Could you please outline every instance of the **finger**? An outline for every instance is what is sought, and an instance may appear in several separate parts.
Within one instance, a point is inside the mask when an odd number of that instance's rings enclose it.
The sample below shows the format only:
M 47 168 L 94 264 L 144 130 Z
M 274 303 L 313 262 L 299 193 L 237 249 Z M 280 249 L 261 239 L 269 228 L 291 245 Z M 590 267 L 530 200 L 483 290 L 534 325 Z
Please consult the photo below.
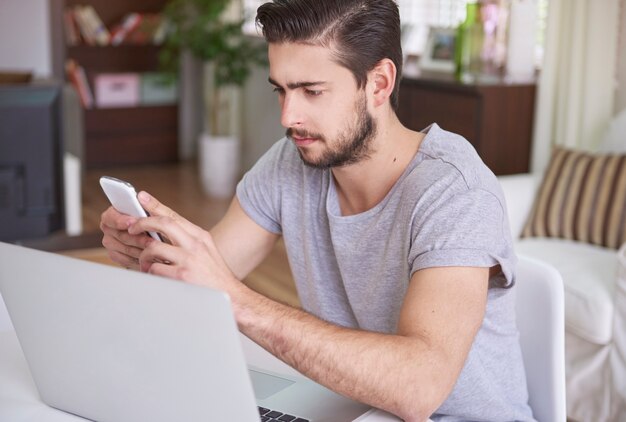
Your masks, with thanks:
M 194 233 L 202 229 L 190 222 L 168 207 L 164 205 L 151 195 L 144 191 L 139 191 L 138 198 L 143 208 L 152 216 L 158 216 L 170 218 L 180 224 L 184 229 L 190 233 Z
M 188 270 L 181 266 L 173 265 L 168 265 L 163 263 L 155 262 L 150 265 L 148 269 L 144 271 L 150 274 L 175 280 L 183 281 L 187 283 L 199 285 L 203 284 L 198 280 L 193 278 Z
M 128 246 L 132 246 L 144 250 L 152 240 L 149 236 L 144 233 L 137 234 L 137 235 L 128 233 L 128 230 L 119 230 L 105 226 L 106 225 L 101 224 L 101 229 L 105 237 L 111 237 L 115 239 L 121 243 Z
M 176 280 L 181 280 L 179 272 L 179 266 L 169 265 L 158 262 L 154 262 L 146 269 L 141 271 L 143 271 L 153 275 L 157 275 L 163 277 Z
M 202 242 L 198 241 L 209 233 L 200 229 L 189 232 L 180 222 L 164 216 L 157 216 L 155 217 L 142 218 L 130 226 L 128 230 L 131 235 L 136 235 L 148 231 L 153 231 L 163 235 L 174 245 L 179 246 L 185 249 L 192 250 L 196 249 Z
M 121 242 L 116 238 L 112 236 L 104 234 L 102 241 L 102 245 L 109 251 L 114 251 L 120 254 L 127 256 L 136 260 L 138 259 L 141 253 L 145 248 L 141 248 L 129 245 L 129 244 Z
M 104 226 L 119 230 L 126 230 L 130 225 L 136 221 L 136 218 L 120 213 L 114 208 L 111 206 L 101 214 L 101 228 Z
M 138 260 L 128 256 L 112 250 L 108 250 L 108 255 L 111 260 L 121 266 L 125 268 L 130 269 L 139 270 L 139 262 Z
M 139 265 L 139 269 L 143 272 L 147 272 L 153 263 L 160 263 L 166 265 L 172 265 L 186 261 L 185 260 L 185 252 L 180 248 L 161 242 L 153 242 L 149 247 L 142 251 L 138 259 Z
M 170 208 L 166 206 L 161 203 L 154 197 L 145 191 L 140 191 L 137 196 L 138 199 L 143 208 L 152 216 L 162 216 L 169 217 L 175 219 L 179 217 L 177 213 Z

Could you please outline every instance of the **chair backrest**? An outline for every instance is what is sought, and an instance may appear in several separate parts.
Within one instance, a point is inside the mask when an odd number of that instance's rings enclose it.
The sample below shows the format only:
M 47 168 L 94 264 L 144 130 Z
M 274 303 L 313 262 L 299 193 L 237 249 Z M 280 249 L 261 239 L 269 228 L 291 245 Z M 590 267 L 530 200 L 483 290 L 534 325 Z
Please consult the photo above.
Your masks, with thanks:
M 527 380 L 529 395 L 529 403 L 538 422 L 566 422 L 565 383 L 563 281 L 558 271 L 548 263 L 520 255 L 517 269 L 516 284 L 516 316 Z
M 0 332 L 9 330 L 13 330 L 13 326 L 1 294 L 0 295 Z

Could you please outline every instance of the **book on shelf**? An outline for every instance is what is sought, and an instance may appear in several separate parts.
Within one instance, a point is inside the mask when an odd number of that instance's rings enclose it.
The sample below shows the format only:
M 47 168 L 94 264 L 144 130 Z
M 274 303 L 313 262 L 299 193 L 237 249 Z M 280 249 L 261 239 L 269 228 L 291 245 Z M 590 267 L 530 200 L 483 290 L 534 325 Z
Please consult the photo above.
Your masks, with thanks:
M 159 31 L 160 27 L 164 24 L 164 19 L 162 15 L 157 13 L 145 13 L 141 15 L 141 19 L 138 26 L 125 37 L 123 43 L 132 44 L 151 44 L 155 43 L 155 36 Z M 163 37 L 165 34 L 160 34 L 157 36 Z
M 96 41 L 89 27 L 82 14 L 82 6 L 78 5 L 70 9 L 68 9 L 68 13 L 72 16 L 79 33 L 80 37 L 86 45 L 96 45 Z
M 142 19 L 142 14 L 133 12 L 126 15 L 119 24 L 114 27 L 111 31 L 111 45 L 119 45 L 123 43 L 127 36 L 135 30 L 140 24 Z
M 124 44 L 142 45 L 153 44 L 158 45 L 164 42 L 169 27 L 168 22 L 161 13 L 142 13 L 134 12 L 126 14 L 109 32 L 92 5 L 77 5 L 64 10 L 64 22 L 66 41 L 67 45 L 74 46 L 82 42 L 91 46 L 104 46 L 109 45 L 116 46 Z
M 73 59 L 68 59 L 65 64 L 65 68 L 68 79 L 75 88 L 78 94 L 81 104 L 85 109 L 89 109 L 93 107 L 94 101 L 93 94 L 89 85 L 84 68 L 81 66 Z
M 72 9 L 66 9 L 63 14 L 64 30 L 65 39 L 67 45 L 72 46 L 78 45 L 81 41 L 80 30 L 75 19 L 74 14 Z
M 99 45 L 101 46 L 110 44 L 110 34 L 108 30 L 97 13 L 94 7 L 90 5 L 78 5 L 73 7 L 73 15 L 80 29 L 80 32 L 87 44 L 92 45 Z

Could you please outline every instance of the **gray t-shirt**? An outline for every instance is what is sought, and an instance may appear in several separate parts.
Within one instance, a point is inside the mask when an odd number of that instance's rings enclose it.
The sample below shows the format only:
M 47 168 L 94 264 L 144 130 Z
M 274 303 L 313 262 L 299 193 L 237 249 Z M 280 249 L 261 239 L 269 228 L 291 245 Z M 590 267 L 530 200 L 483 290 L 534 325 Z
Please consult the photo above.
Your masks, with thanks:
M 371 209 L 357 215 L 341 216 L 332 171 L 310 168 L 303 164 L 294 145 L 287 139 L 279 140 L 244 177 L 237 187 L 237 196 L 245 212 L 260 226 L 273 233 L 282 234 L 300 299 L 305 310 L 337 325 L 385 333 L 396 333 L 401 308 L 412 274 L 427 267 L 456 266 L 491 267 L 500 264 L 503 273 L 490 279 L 486 314 L 463 369 L 451 394 L 431 418 L 438 421 L 532 421 L 514 313 L 514 268 L 516 260 L 512 245 L 503 195 L 496 178 L 482 162 L 473 148 L 464 138 L 443 130 L 434 124 L 428 128 L 419 150 L 395 185 L 382 201 Z

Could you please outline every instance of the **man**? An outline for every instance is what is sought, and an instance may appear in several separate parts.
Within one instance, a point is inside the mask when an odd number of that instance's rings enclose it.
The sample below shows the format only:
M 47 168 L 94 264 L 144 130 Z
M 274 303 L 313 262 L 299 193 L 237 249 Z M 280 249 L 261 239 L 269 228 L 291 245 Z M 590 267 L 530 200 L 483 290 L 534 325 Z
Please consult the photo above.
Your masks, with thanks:
M 493 174 L 485 167 L 467 141 L 434 125 L 421 134 L 404 128 L 395 116 L 401 67 L 400 23 L 396 4 L 391 0 L 277 0 L 259 7 L 257 20 L 269 45 L 270 81 L 278 95 L 287 137 L 277 142 L 242 180 L 227 214 L 209 233 L 187 221 L 143 191 L 138 197 L 152 217 L 137 220 L 108 209 L 102 216 L 103 243 L 116 263 L 151 273 L 228 291 L 239 328 L 257 343 L 314 380 L 342 394 L 390 412 L 407 421 L 438 420 L 532 421 L 514 318 L 513 271 L 515 261 L 502 194 Z M 239 282 L 267 256 L 279 236 L 284 238 L 293 274 L 304 310 L 293 309 L 255 293 Z M 165 234 L 171 244 L 154 241 L 144 234 L 147 230 Z

